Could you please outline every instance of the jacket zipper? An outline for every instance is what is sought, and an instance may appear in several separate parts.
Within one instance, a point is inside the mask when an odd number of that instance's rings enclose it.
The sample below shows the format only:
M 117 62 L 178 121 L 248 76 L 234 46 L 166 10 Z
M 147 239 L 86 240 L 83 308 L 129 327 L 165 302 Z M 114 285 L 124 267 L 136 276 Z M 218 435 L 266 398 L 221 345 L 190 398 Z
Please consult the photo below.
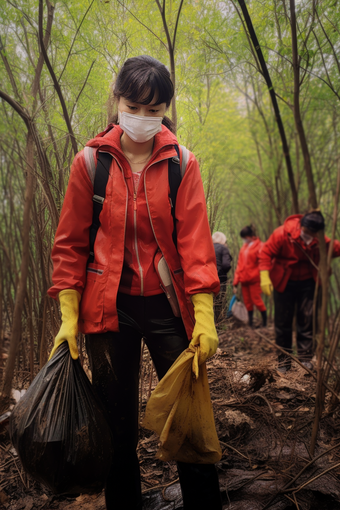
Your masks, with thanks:
M 158 161 L 154 163 L 147 167 L 144 173 L 144 186 L 146 201 L 150 222 L 155 239 L 157 244 L 168 267 L 169 269 L 169 266 L 159 245 L 154 229 L 151 217 L 146 189 L 146 173 L 147 171 L 153 164 L 161 162 L 166 160 L 169 158 L 165 158 L 163 159 Z M 181 317 L 184 323 L 182 312 L 175 285 L 173 283 L 173 279 L 170 271 L 170 275 L 172 282 L 173 286 L 176 296 L 180 311 Z M 189 315 L 193 323 L 194 324 L 196 323 L 195 322 L 193 318 L 189 312 Z M 160 285 L 163 291 L 164 291 L 162 285 Z
M 141 294 L 139 295 L 143 296 L 144 294 L 144 287 L 143 270 L 140 261 L 138 248 L 137 231 L 137 191 L 134 191 L 133 201 L 134 203 L 134 237 L 136 256 L 140 275 L 141 281 Z
M 139 295 L 143 296 L 144 294 L 144 278 L 142 264 L 141 266 L 138 248 L 137 227 L 137 193 L 139 185 L 139 182 L 136 190 L 135 189 L 133 199 L 134 205 L 134 237 L 136 256 L 140 275 L 141 283 L 141 294 Z M 165 159 L 158 161 L 154 163 L 157 163 L 161 161 L 164 161 Z M 145 174 L 148 169 L 150 167 L 146 167 Z M 149 209 L 148 207 L 148 211 L 149 217 L 150 217 Z M 150 219 L 150 221 L 153 231 L 153 227 Z M 158 243 L 155 235 L 155 238 L 158 246 Z M 145 184 L 145 179 L 144 182 Z M 146 191 L 145 194 L 146 196 Z
M 139 254 L 138 250 L 137 233 L 137 194 L 135 190 L 133 198 L 134 204 L 134 223 L 135 239 L 135 243 L 136 255 L 140 273 L 141 279 L 141 295 L 144 296 L 144 288 L 143 271 L 140 262 Z M 123 169 L 120 164 L 116 158 L 111 152 L 107 151 L 98 151 L 100 152 L 109 153 L 115 160 L 121 171 L 123 176 L 124 181 L 127 191 L 127 197 L 128 195 L 128 189 Z M 146 190 L 145 191 L 146 201 L 150 222 L 155 239 L 157 244 L 160 249 L 154 230 L 149 209 L 149 206 L 147 197 Z M 151 165 L 147 167 L 144 173 L 144 189 L 145 187 L 145 176 L 146 172 L 152 165 L 170 159 L 168 158 L 163 158 L 162 160 L 154 161 Z M 126 200 L 125 221 L 126 226 L 127 212 L 128 200 Z M 125 245 L 125 241 L 126 227 L 124 230 L 124 247 Z M 178 301 L 177 293 L 174 285 L 175 293 Z M 157 151 L 157 153 L 161 151 L 163 147 Z

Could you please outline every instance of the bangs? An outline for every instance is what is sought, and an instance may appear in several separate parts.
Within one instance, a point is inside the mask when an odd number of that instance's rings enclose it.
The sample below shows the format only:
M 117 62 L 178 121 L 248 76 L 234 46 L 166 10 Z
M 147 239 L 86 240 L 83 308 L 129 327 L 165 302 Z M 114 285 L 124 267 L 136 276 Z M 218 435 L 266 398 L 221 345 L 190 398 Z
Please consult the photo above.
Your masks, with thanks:
M 147 105 L 155 101 L 153 104 L 156 105 L 169 102 L 169 97 L 171 94 L 171 90 L 169 90 L 169 83 L 163 79 L 152 70 L 151 69 L 148 77 L 137 75 L 135 80 L 129 82 L 125 90 L 122 90 L 120 95 L 132 102 L 144 105 Z
M 169 106 L 174 93 L 174 89 L 169 72 L 164 65 L 160 63 L 151 57 L 144 57 L 130 58 L 125 64 L 117 79 L 114 92 L 116 97 L 123 97 L 135 103 L 146 105 L 152 104 L 157 105 L 164 103 Z

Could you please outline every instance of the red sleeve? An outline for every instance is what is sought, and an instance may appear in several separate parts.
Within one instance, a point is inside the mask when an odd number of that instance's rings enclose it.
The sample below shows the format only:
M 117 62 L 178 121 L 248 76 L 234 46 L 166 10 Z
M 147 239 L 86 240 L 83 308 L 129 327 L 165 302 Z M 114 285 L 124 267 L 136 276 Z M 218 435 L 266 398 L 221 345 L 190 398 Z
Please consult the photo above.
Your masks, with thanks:
M 263 245 L 259 253 L 259 271 L 266 270 L 271 270 L 272 266 L 272 259 L 276 257 L 280 252 L 284 242 L 284 230 L 283 225 L 275 230 L 269 238 Z
M 81 295 L 84 288 L 86 280 L 86 267 L 89 254 L 89 231 L 92 223 L 93 209 L 92 201 L 93 193 L 93 187 L 87 172 L 83 154 L 83 150 L 76 155 L 73 162 L 68 185 L 54 242 L 52 253 L 53 269 L 53 273 L 52 277 L 53 285 L 48 292 L 50 296 L 56 299 L 60 291 L 66 289 L 72 289 L 77 290 Z
M 264 244 L 263 242 L 259 242 L 261 243 L 259 244 L 256 256 L 256 261 L 258 266 L 259 265 L 260 259 L 260 254 L 263 248 Z
M 178 190 L 176 202 L 177 236 L 177 247 L 184 275 L 184 282 L 186 295 L 189 296 L 199 293 L 213 293 L 217 294 L 219 292 L 220 284 L 217 272 L 216 259 L 207 214 L 204 190 L 198 163 L 194 155 L 191 152 L 184 176 Z
M 333 249 L 332 258 L 335 258 L 340 257 L 340 241 L 336 240 L 334 240 Z M 328 251 L 330 244 L 331 239 L 326 236 L 325 235 L 325 239 L 327 247 L 327 251 Z

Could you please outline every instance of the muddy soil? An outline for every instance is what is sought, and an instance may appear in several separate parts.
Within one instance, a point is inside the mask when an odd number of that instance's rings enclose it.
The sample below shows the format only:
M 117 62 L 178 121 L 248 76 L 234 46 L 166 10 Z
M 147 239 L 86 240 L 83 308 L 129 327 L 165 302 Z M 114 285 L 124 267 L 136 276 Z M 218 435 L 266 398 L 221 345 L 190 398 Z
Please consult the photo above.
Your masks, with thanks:
M 321 421 L 316 451 L 313 460 L 309 454 L 309 449 L 315 400 L 315 379 L 299 366 L 294 364 L 292 370 L 283 376 L 276 371 L 276 351 L 263 337 L 273 341 L 274 337 L 273 327 L 252 330 L 230 320 L 220 331 L 220 345 L 217 353 L 208 363 L 208 372 L 217 430 L 222 445 L 223 455 L 217 466 L 224 508 L 230 510 L 284 510 L 288 509 L 313 510 L 340 510 L 340 406 L 331 414 L 325 412 Z M 3 428 L 0 433 L 0 508 L 8 510 L 77 510 L 105 510 L 104 494 L 76 496 L 71 498 L 53 496 L 48 490 L 25 474 Z M 161 463 L 154 457 L 157 450 L 157 436 L 141 428 L 138 451 L 141 467 L 144 510 L 179 510 L 183 508 L 175 463 Z M 148 353 L 145 349 L 141 374 L 141 418 L 148 398 L 157 381 Z

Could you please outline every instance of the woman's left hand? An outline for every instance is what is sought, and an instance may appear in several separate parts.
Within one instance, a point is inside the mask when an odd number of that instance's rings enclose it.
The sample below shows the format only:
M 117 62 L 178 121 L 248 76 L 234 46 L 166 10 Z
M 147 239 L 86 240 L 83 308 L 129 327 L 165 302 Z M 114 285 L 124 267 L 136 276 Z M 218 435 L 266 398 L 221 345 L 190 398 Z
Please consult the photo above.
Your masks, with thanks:
M 192 337 L 191 344 L 195 346 L 199 346 L 199 366 L 216 353 L 219 342 L 214 322 L 213 299 L 213 294 L 201 293 L 200 294 L 191 295 L 192 302 L 194 306 L 195 318 L 195 325 Z

